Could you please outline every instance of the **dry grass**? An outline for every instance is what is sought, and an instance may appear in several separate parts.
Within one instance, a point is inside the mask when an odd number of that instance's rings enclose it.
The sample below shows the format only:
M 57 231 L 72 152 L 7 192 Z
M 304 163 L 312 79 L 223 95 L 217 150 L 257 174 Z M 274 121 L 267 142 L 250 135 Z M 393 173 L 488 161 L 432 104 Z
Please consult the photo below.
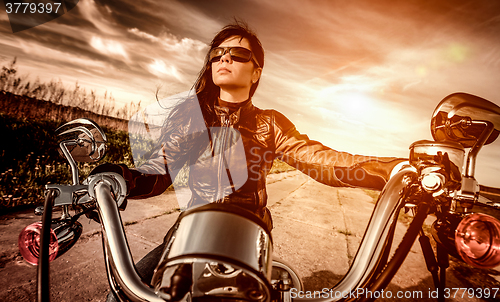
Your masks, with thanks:
M 67 88 L 62 84 L 61 80 L 50 80 L 50 82 L 41 82 L 38 78 L 33 82 L 29 81 L 27 75 L 19 75 L 16 64 L 16 57 L 11 62 L 4 66 L 0 72 L 0 91 L 8 92 L 17 95 L 38 100 L 44 100 L 59 105 L 75 107 L 90 111 L 100 115 L 118 117 L 116 118 L 127 119 L 140 109 L 141 103 L 132 103 L 121 108 L 117 109 L 115 105 L 116 101 L 112 94 L 106 91 L 103 96 L 97 96 L 94 90 L 87 91 L 76 82 L 74 88 Z

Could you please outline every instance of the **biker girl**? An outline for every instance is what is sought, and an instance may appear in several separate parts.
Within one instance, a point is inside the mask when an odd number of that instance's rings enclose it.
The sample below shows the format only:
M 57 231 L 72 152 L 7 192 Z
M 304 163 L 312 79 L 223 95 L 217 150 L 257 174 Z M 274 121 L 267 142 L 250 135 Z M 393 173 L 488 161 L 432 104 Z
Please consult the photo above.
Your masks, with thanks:
M 316 180 L 329 186 L 353 186 L 382 190 L 392 171 L 404 159 L 359 156 L 333 150 L 297 131 L 293 123 L 277 110 L 263 110 L 253 105 L 252 98 L 259 84 L 264 66 L 264 50 L 257 36 L 243 24 L 239 22 L 225 27 L 213 38 L 202 69 L 194 85 L 196 95 L 178 104 L 171 112 L 169 118 L 164 124 L 158 145 L 148 160 L 137 169 L 130 169 L 123 165 L 103 164 L 92 172 L 116 172 L 124 176 L 129 190 L 128 198 L 145 198 L 161 194 L 171 185 L 176 173 L 187 163 L 190 167 L 188 184 L 192 194 L 188 207 L 211 203 L 226 203 L 235 205 L 251 212 L 263 220 L 269 231 L 272 229 L 272 218 L 267 208 L 266 177 L 276 157 L 280 159 Z M 151 252 L 135 266 L 145 282 L 149 283 L 154 270 L 163 249 L 163 244 Z M 202 119 L 194 113 L 201 110 Z

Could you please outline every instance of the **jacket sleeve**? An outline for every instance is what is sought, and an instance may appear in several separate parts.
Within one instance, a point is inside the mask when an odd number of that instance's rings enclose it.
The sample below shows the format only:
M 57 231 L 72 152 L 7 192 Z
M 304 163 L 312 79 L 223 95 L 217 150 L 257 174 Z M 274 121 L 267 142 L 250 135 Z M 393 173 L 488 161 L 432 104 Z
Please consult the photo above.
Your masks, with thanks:
M 388 157 L 381 157 L 354 155 L 344 152 L 340 152 L 327 147 L 316 141 L 309 139 L 307 135 L 301 134 L 297 131 L 294 125 L 282 114 L 273 110 L 274 121 L 273 125 L 274 129 L 276 152 L 276 156 L 280 159 L 316 180 L 324 184 L 332 186 L 362 187 L 379 190 L 382 190 L 389 178 L 394 166 L 408 159 Z
M 131 169 L 132 183 L 129 198 L 146 198 L 161 194 L 172 184 L 174 179 L 193 153 L 199 148 L 196 144 L 200 142 L 199 136 L 201 132 L 194 135 L 188 135 L 187 130 L 189 123 L 182 125 L 166 125 L 157 145 L 148 160 L 136 169 Z
M 177 174 L 185 164 L 189 155 L 187 148 L 191 148 L 194 146 L 186 146 L 186 140 L 197 141 L 185 135 L 185 127 L 177 126 L 179 127 L 166 127 L 153 151 L 146 162 L 137 168 L 130 168 L 123 164 L 103 164 L 94 169 L 91 173 L 93 174 L 103 172 L 113 172 L 118 173 L 124 177 L 127 184 L 128 192 L 128 198 L 135 199 L 147 198 L 161 194 L 172 184 Z
M 129 198 L 146 198 L 163 193 L 173 182 L 178 173 L 190 159 L 197 159 L 207 146 L 209 134 L 205 124 L 197 98 L 189 98 L 185 100 L 183 98 L 171 111 L 161 128 L 161 134 L 156 146 L 146 162 L 135 169 L 130 169 L 129 179 L 131 185 Z
M 130 191 L 128 197 L 132 199 L 147 198 L 161 194 L 173 183 L 172 179 L 175 179 L 175 175 L 171 178 L 167 165 L 167 161 L 161 153 L 161 149 L 154 152 L 152 157 L 142 165 L 135 169 L 130 169 Z
M 147 198 L 162 194 L 172 183 L 175 176 L 170 171 L 167 165 L 169 161 L 167 154 L 164 147 L 164 143 L 155 151 L 154 151 L 148 160 L 138 168 L 130 168 L 123 164 L 104 164 L 97 167 L 90 173 L 93 174 L 104 172 L 114 172 L 123 176 L 126 182 L 128 191 L 127 197 L 131 199 L 138 199 Z

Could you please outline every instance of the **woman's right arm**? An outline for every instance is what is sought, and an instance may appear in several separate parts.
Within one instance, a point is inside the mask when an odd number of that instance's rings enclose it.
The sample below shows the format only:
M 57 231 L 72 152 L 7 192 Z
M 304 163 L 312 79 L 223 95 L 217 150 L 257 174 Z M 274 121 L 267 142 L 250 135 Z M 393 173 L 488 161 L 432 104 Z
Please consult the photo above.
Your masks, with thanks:
M 155 147 L 148 160 L 140 166 L 136 168 L 129 168 L 123 164 L 118 165 L 114 164 L 105 164 L 96 168 L 92 173 L 107 172 L 116 172 L 123 176 L 126 180 L 129 193 L 128 198 L 135 199 L 152 197 L 163 193 L 173 182 L 176 176 L 190 158 L 196 158 L 197 152 L 204 149 L 207 145 L 208 141 L 208 132 L 196 98 L 190 98 L 178 104 L 165 121 L 162 127 L 162 132 Z
M 186 135 L 183 134 L 185 127 L 178 127 L 174 128 L 166 127 L 161 136 L 157 145 L 147 161 L 137 168 L 130 168 L 123 164 L 114 164 L 106 163 L 95 168 L 90 174 L 94 174 L 104 172 L 114 172 L 123 176 L 127 184 L 128 192 L 128 198 L 135 199 L 149 198 L 163 193 L 172 183 L 180 169 L 184 166 L 189 154 L 186 150 Z
M 147 198 L 161 194 L 172 184 L 172 179 L 168 173 L 162 174 L 152 174 L 146 173 L 138 169 L 128 167 L 124 164 L 114 164 L 106 163 L 95 168 L 91 173 L 92 174 L 111 172 L 117 173 L 123 176 L 126 182 L 128 191 L 127 197 L 131 199 L 136 199 Z

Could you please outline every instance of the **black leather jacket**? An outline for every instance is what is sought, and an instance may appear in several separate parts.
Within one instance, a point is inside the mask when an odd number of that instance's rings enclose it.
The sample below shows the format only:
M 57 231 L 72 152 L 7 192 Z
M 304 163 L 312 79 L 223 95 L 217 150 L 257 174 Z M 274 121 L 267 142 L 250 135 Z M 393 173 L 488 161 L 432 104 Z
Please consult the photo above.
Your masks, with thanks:
M 252 211 L 262 218 L 271 230 L 272 222 L 267 208 L 266 177 L 276 157 L 280 159 L 320 182 L 332 186 L 354 186 L 382 190 L 393 168 L 404 159 L 359 156 L 334 150 L 319 143 L 298 132 L 293 124 L 282 114 L 275 110 L 262 110 L 254 106 L 249 98 L 234 113 L 225 107 L 215 106 L 215 113 L 218 118 L 217 126 L 207 129 L 204 122 L 199 119 L 189 118 L 183 119 L 181 124 L 176 124 L 175 119 L 167 123 L 161 139 L 161 144 L 146 163 L 135 169 L 124 169 L 123 173 L 130 189 L 129 198 L 144 198 L 160 194 L 170 185 L 176 174 L 186 162 L 190 165 L 189 184 L 192 194 L 189 206 L 215 202 L 231 203 Z

